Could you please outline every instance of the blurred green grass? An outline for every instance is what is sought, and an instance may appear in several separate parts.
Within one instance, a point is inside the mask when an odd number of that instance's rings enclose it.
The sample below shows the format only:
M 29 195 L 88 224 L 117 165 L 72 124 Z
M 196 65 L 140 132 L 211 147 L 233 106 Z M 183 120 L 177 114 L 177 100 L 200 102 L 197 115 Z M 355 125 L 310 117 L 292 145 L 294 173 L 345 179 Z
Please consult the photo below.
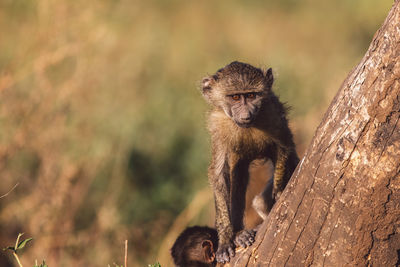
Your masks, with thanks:
M 259 1 L 167 1 L 163 0 L 141 1 L 56 1 L 0 0 L 0 159 L 1 193 L 19 182 L 19 186 L 12 195 L 0 200 L 0 246 L 9 243 L 19 231 L 35 237 L 35 244 L 25 252 L 23 260 L 31 263 L 36 258 L 45 258 L 50 266 L 102 266 L 122 258 L 123 240 L 129 238 L 131 266 L 141 266 L 145 263 L 153 262 L 161 241 L 174 219 L 199 189 L 207 186 L 206 172 L 209 159 L 209 141 L 205 126 L 206 105 L 197 89 L 201 78 L 236 59 L 263 67 L 273 67 L 276 78 L 274 89 L 292 108 L 290 119 L 300 154 L 304 151 L 326 108 L 350 69 L 356 65 L 366 50 L 374 33 L 382 23 L 393 1 L 341 0 L 332 2 L 311 0 Z M 210 216 L 200 216 L 196 223 L 212 223 Z

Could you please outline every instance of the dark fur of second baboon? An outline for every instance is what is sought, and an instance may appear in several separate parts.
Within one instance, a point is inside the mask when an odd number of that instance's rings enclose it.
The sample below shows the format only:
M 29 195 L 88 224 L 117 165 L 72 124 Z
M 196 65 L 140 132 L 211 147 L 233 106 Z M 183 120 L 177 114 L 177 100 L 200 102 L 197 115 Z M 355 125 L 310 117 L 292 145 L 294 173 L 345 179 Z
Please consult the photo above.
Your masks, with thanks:
M 218 246 L 218 240 L 217 231 L 212 228 L 204 226 L 195 226 L 187 228 L 179 235 L 171 249 L 171 255 L 173 259 L 176 266 L 181 267 L 212 267 L 216 266 L 215 255 L 216 250 Z

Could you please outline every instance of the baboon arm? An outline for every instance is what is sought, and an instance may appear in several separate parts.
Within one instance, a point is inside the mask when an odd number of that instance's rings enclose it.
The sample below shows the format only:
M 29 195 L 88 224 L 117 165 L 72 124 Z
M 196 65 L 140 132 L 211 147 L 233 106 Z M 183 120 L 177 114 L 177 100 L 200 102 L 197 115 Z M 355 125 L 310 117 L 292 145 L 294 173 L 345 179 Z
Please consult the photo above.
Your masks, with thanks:
M 220 191 L 215 193 L 216 216 L 216 227 L 218 232 L 219 240 L 219 244 L 223 244 L 231 242 L 233 237 L 233 230 L 230 213 L 230 205 L 229 201 L 226 200 L 230 198 L 225 196 L 224 192 Z
M 215 202 L 216 212 L 216 227 L 218 232 L 220 244 L 231 242 L 233 235 L 233 229 L 231 219 L 231 201 L 230 203 L 231 195 L 230 193 L 231 189 L 231 185 L 229 169 L 229 165 L 227 155 L 222 148 L 220 151 L 216 151 L 213 155 L 212 163 L 210 167 L 209 174 L 209 179 L 214 191 Z
M 278 146 L 277 151 L 277 155 L 276 159 L 274 175 L 273 192 L 273 196 L 276 201 L 284 189 L 296 167 L 299 161 L 299 159 L 293 144 L 293 146 L 290 147 Z
M 231 217 L 233 228 L 234 233 L 241 231 L 244 227 L 243 223 L 244 211 L 246 203 L 246 190 L 248 182 L 249 176 L 249 161 L 241 159 L 241 157 L 236 153 L 231 152 L 229 155 L 230 177 L 232 182 L 231 189 Z
M 283 147 L 278 146 L 277 149 L 277 154 L 275 166 L 274 176 L 273 193 L 276 194 L 282 191 L 285 186 L 285 180 L 284 178 L 286 170 L 286 163 L 288 159 L 289 154 L 287 149 L 281 148 Z

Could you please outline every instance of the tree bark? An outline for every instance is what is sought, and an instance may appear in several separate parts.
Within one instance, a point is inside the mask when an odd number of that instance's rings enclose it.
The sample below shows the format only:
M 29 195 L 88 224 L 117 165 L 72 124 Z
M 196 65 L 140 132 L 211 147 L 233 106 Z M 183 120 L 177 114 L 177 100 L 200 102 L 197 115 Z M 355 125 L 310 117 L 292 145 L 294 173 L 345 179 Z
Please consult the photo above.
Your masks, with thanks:
M 230 266 L 400 266 L 400 129 L 399 125 L 400 107 L 400 0 L 396 0 L 383 25 L 375 35 L 369 49 L 359 65 L 350 73 L 342 85 L 319 126 L 310 145 L 283 194 L 258 232 L 256 241 L 250 248 L 238 252 L 236 257 L 231 261 Z

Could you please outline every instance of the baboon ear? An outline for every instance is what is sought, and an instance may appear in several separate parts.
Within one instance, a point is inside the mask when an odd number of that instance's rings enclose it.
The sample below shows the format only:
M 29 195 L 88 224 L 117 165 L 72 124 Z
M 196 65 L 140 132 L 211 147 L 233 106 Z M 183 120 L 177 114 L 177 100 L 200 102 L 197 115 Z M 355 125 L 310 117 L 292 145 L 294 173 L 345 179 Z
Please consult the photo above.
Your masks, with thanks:
M 202 83 L 202 93 L 204 97 L 207 101 L 210 101 L 211 93 L 213 84 L 215 83 L 215 79 L 211 76 L 210 76 L 203 78 Z
M 266 80 L 266 84 L 268 88 L 272 88 L 271 87 L 274 81 L 273 73 L 272 72 L 272 68 L 269 68 L 268 70 L 264 72 L 264 75 Z
M 215 252 L 214 254 L 213 243 L 209 240 L 207 240 L 202 242 L 202 247 L 203 257 L 205 262 L 210 263 L 214 262 L 215 258 Z

